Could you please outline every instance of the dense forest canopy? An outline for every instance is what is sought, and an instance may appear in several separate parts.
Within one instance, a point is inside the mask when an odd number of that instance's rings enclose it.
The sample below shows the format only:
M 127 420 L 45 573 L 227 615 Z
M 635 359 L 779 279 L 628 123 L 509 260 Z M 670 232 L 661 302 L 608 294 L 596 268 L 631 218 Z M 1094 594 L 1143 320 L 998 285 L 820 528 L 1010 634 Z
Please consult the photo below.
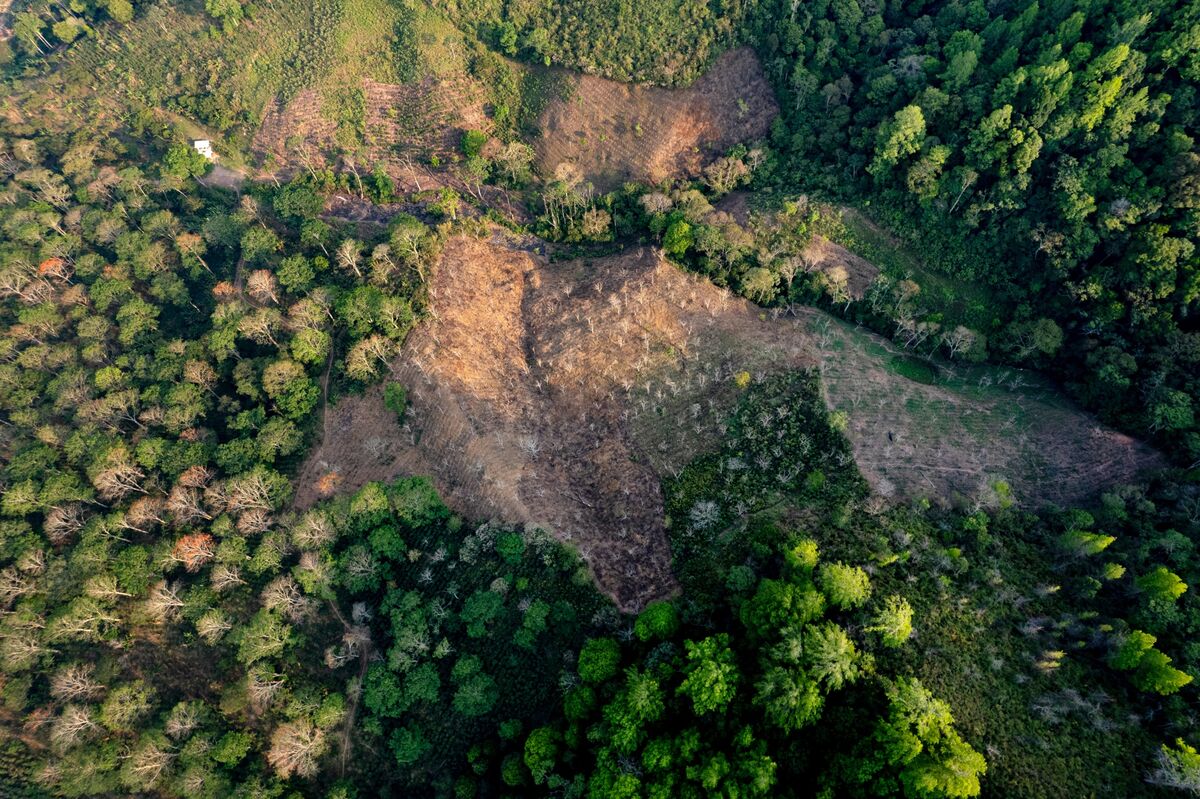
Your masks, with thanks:
M 1196 700 L 1200 508 L 1200 2 L 1030 2 L 318 0 L 287 3 L 18 0 L 0 14 L 0 788 L 2 796 L 906 797 L 1164 796 L 1200 793 Z M 441 390 L 422 358 L 457 357 L 451 341 L 414 356 L 409 335 L 451 309 L 432 281 L 464 238 L 547 259 L 547 271 L 648 248 L 723 290 L 710 316 L 743 299 L 759 321 L 839 317 L 864 336 L 877 373 L 938 388 L 955 411 L 940 423 L 967 430 L 972 407 L 946 376 L 971 363 L 979 385 L 1012 382 L 1012 420 L 984 436 L 1020 436 L 1022 369 L 1037 370 L 1116 433 L 1071 407 L 1097 437 L 1143 447 L 1154 474 L 1091 464 L 1095 485 L 1080 507 L 1057 507 L 992 472 L 968 493 L 938 487 L 911 494 L 863 477 L 862 458 L 907 446 L 905 429 L 864 445 L 857 400 L 837 411 L 819 358 L 769 365 L 692 348 L 686 318 L 659 341 L 632 319 L 632 289 L 603 298 L 617 333 L 662 372 L 620 388 L 640 404 L 615 427 L 651 465 L 674 591 L 625 613 L 597 586 L 595 553 L 562 529 L 462 501 L 462 485 L 393 463 L 373 429 L 329 430 L 330 408 L 344 400 L 380 405 L 391 433 L 415 445 L 427 432 L 424 390 Z M 774 115 L 762 138 L 712 150 L 701 106 L 667 90 L 695 83 L 727 49 L 752 48 L 774 97 L 720 96 L 730 121 Z M 644 158 L 669 177 L 600 191 L 580 163 L 545 161 L 552 135 L 610 165 Z M 316 484 L 296 485 L 313 448 L 341 435 L 361 442 L 392 477 L 360 480 L 318 463 Z M 574 480 L 613 466 L 604 446 L 562 454 L 530 434 L 518 442 L 521 459 L 545 459 Z M 563 322 L 557 352 L 530 347 L 498 384 L 528 383 L 543 357 L 579 357 L 578 373 L 607 374 Z M 608 488 L 615 507 L 558 484 L 541 486 L 626 535 L 629 490 Z M 453 439 L 433 443 L 473 481 L 510 450 L 461 450 Z M 988 455 L 989 440 L 965 437 L 928 474 Z M 594 96 L 613 105 L 553 116 Z M 470 364 L 456 364 L 463 384 L 486 385 Z M 551 131 L 546 119 L 576 119 L 584 130 Z M 604 405 L 582 391 L 585 420 Z M 216 167 L 191 143 L 212 140 Z

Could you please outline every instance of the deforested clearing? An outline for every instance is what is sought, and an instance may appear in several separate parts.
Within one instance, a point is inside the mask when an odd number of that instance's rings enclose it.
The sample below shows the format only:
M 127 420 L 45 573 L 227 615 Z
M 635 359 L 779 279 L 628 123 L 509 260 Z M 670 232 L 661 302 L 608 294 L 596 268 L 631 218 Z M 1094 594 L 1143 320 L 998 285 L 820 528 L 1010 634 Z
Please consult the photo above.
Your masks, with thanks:
M 553 263 L 494 238 L 487 240 L 459 236 L 449 241 L 431 285 L 431 318 L 412 335 L 392 367 L 392 378 L 409 387 L 410 407 L 403 430 L 383 407 L 379 388 L 331 407 L 324 440 L 300 472 L 298 502 L 305 506 L 320 497 L 319 489 L 346 490 L 403 473 L 430 473 L 450 504 L 464 514 L 544 527 L 576 546 L 590 565 L 601 588 L 627 609 L 673 592 L 658 472 L 681 467 L 703 446 L 704 436 L 684 436 L 694 424 L 684 410 L 701 403 L 707 420 L 718 421 L 736 399 L 735 374 L 746 367 L 760 370 L 809 367 L 815 362 L 795 323 L 788 323 L 795 335 L 781 336 L 754 306 L 678 269 L 649 248 L 597 260 Z
M 819 311 L 807 308 L 803 313 L 822 359 L 821 368 L 827 406 L 846 415 L 846 428 L 860 471 L 878 495 L 903 499 L 925 498 L 948 505 L 996 504 L 998 483 L 1008 484 L 1017 503 L 1026 507 L 1083 503 L 1107 487 L 1136 481 L 1141 472 L 1163 467 L 1162 455 L 1145 443 L 1107 427 L 1064 400 L 1046 378 L 1023 370 L 965 365 L 916 358 L 883 337 L 856 328 Z
M 551 102 L 541 118 L 541 136 L 536 145 L 540 168 L 551 173 L 562 162 L 574 163 L 598 189 L 609 190 L 630 179 L 654 184 L 668 178 L 695 178 L 707 161 L 736 144 L 764 138 L 779 109 L 756 56 L 747 48 L 730 51 L 715 61 L 711 69 L 688 88 L 671 89 L 622 83 L 588 75 L 579 75 L 567 96 Z
M 303 507 L 327 494 L 406 474 L 430 474 L 450 505 L 466 516 L 543 527 L 580 550 L 601 588 L 625 608 L 635 608 L 674 591 L 659 479 L 676 473 L 720 436 L 722 422 L 741 394 L 737 383 L 821 364 L 831 410 L 845 412 L 857 464 L 877 493 L 895 499 L 930 497 L 961 505 L 995 501 L 995 482 L 1008 481 L 1022 505 L 1078 500 L 1160 462 L 1157 454 L 1072 408 L 1045 386 L 1023 383 L 1020 373 L 1004 375 L 945 366 L 940 386 L 918 384 L 889 366 L 902 354 L 813 309 L 795 317 L 759 308 L 675 267 L 656 250 L 641 247 L 615 256 L 552 263 L 495 230 L 488 239 L 456 235 L 448 243 L 430 287 L 431 317 L 416 330 L 391 366 L 391 378 L 408 387 L 410 406 L 403 428 L 383 405 L 381 386 L 329 408 L 324 438 L 300 472 L 297 500 Z

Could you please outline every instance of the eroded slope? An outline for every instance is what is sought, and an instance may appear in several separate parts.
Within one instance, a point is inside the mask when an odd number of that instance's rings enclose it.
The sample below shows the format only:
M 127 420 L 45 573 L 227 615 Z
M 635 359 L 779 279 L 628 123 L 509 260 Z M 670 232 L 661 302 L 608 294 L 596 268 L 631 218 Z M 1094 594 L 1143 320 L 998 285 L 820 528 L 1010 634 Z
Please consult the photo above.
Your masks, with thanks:
M 500 241 L 456 237 L 449 242 L 431 285 L 432 319 L 413 333 L 391 371 L 410 391 L 410 410 L 403 430 L 383 406 L 378 386 L 364 396 L 345 399 L 329 411 L 324 442 L 310 458 L 300 475 L 298 503 L 309 504 L 325 490 L 350 490 L 366 482 L 411 473 L 429 473 L 452 506 L 467 515 L 543 526 L 580 549 L 602 589 L 630 610 L 674 590 L 663 517 L 660 475 L 684 465 L 710 437 L 695 431 L 720 422 L 736 397 L 733 375 L 745 367 L 798 368 L 814 363 L 797 326 L 784 338 L 753 306 L 668 264 L 657 251 L 645 249 L 610 258 L 554 264 Z

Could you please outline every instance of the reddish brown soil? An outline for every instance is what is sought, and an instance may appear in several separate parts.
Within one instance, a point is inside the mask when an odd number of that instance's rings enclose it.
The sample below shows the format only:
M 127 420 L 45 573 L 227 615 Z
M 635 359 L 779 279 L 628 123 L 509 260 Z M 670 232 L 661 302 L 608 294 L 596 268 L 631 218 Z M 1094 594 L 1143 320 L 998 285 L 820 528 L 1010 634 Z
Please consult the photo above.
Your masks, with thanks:
M 863 299 L 867 290 L 880 273 L 878 267 L 840 245 L 815 234 L 802 253 L 807 268 L 824 273 L 828 277 L 837 281 L 846 280 L 850 296 L 854 299 Z
M 718 395 L 731 384 L 732 369 L 767 353 L 775 368 L 795 368 L 813 363 L 801 335 L 781 337 L 753 306 L 678 270 L 654 251 L 645 249 L 610 258 L 554 264 L 501 241 L 455 237 L 448 244 L 431 286 L 432 319 L 412 334 L 391 375 L 409 388 L 410 411 L 403 430 L 383 405 L 380 386 L 329 409 L 326 436 L 300 473 L 297 502 L 302 507 L 319 499 L 321 479 L 335 472 L 334 490 L 343 491 L 404 474 L 430 474 L 452 507 L 467 515 L 541 526 L 577 548 L 590 565 L 601 588 L 624 609 L 634 610 L 675 590 L 663 520 L 660 474 L 653 468 L 670 460 L 665 452 L 645 453 L 640 442 L 656 440 L 654 429 L 639 421 L 638 398 L 648 392 L 662 393 L 661 379 L 683 391 L 672 375 L 704 372 L 712 379 L 689 383 L 690 390 Z
M 754 52 L 745 48 L 726 53 L 690 88 L 673 89 L 625 84 L 591 76 L 576 76 L 568 98 L 551 101 L 541 119 L 542 134 L 537 141 L 537 167 L 546 175 L 565 160 L 577 164 L 598 189 L 609 190 L 629 179 L 656 183 L 666 178 L 695 177 L 707 163 L 733 145 L 763 139 L 779 110 Z M 464 130 L 491 130 L 491 121 L 485 112 L 486 87 L 468 76 L 428 78 L 412 86 L 363 81 L 366 111 L 364 145 L 350 158 L 363 174 L 380 165 L 405 193 L 450 187 L 464 193 L 482 192 L 484 201 L 516 221 L 527 221 L 527 210 L 504 191 L 491 186 L 469 187 L 453 169 L 429 166 L 435 156 L 444 166 L 456 160 Z M 308 88 L 286 105 L 277 102 L 267 109 L 251 150 L 265 162 L 261 177 L 286 176 L 305 168 L 320 168 L 347 159 L 321 94 Z
M 751 192 L 743 190 L 731 191 L 712 205 L 715 211 L 728 214 L 740 225 L 744 227 L 749 223 L 752 210 L 750 206 Z
M 334 148 L 335 124 L 325 118 L 319 93 L 314 89 L 304 89 L 286 106 L 278 101 L 267 109 L 252 145 L 253 152 L 260 157 L 270 156 L 278 166 L 298 164 L 301 160 L 297 153 L 288 148 L 289 138 L 302 140 L 306 158 L 316 167 L 326 164 L 324 153 Z
M 308 167 L 319 169 L 334 163 L 352 163 L 364 178 L 377 166 L 382 167 L 402 193 L 419 193 L 449 187 L 465 195 L 477 195 L 487 205 L 521 224 L 528 221 L 527 208 L 505 190 L 489 185 L 469 185 L 452 169 L 429 166 L 435 156 L 443 166 L 457 160 L 462 136 L 467 129 L 490 130 L 491 122 L 484 112 L 485 90 L 476 80 L 462 76 L 454 78 L 430 78 L 412 86 L 363 81 L 366 110 L 365 146 L 356 154 L 347 156 L 336 140 L 336 127 L 325 119 L 321 98 L 315 90 L 305 90 L 285 107 L 277 103 L 268 109 L 251 148 L 259 158 L 266 159 L 260 179 L 289 176 Z M 343 198 L 339 206 L 328 209 L 338 218 L 348 198 Z M 297 136 L 302 142 L 301 147 L 287 147 Z
M 367 111 L 367 142 L 373 159 L 403 160 L 406 156 L 418 162 L 428 163 L 431 156 L 436 155 L 443 160 L 458 152 L 463 131 L 472 129 L 491 130 L 491 122 L 484 112 L 485 88 L 473 79 L 464 76 L 453 79 L 428 79 L 414 86 L 377 83 L 369 80 L 364 82 Z
M 779 318 L 671 265 L 656 250 L 642 249 L 593 260 L 552 263 L 531 252 L 534 242 L 506 240 L 496 231 L 489 240 L 459 236 L 450 239 L 431 281 L 431 312 L 391 366 L 391 377 L 409 388 L 410 408 L 403 428 L 382 402 L 382 386 L 342 400 L 327 411 L 325 435 L 300 473 L 296 502 L 303 508 L 328 493 L 354 490 L 367 482 L 414 474 L 430 475 L 450 506 L 466 516 L 543 527 L 580 550 L 601 588 L 625 611 L 674 592 L 659 482 L 720 441 L 720 425 L 738 398 L 734 375 L 745 370 L 754 378 L 821 363 L 829 405 L 845 412 L 858 467 L 881 495 L 902 499 L 925 496 L 944 501 L 981 503 L 995 480 L 1007 480 L 1020 504 L 1075 501 L 1161 462 L 1154 451 L 1110 431 L 1061 401 L 1044 385 L 1020 384 L 1021 374 L 947 366 L 938 385 L 915 383 L 889 367 L 894 347 L 810 309 Z
M 559 163 L 574 162 L 599 190 L 609 190 L 628 180 L 656 183 L 668 178 L 695 177 L 706 163 L 735 144 L 763 139 L 778 111 L 772 91 L 752 50 L 744 48 L 724 53 L 704 76 L 687 88 L 671 89 L 622 83 L 587 75 L 577 77 L 568 98 L 552 101 L 541 119 L 542 137 L 537 143 L 538 162 L 542 172 L 550 175 Z

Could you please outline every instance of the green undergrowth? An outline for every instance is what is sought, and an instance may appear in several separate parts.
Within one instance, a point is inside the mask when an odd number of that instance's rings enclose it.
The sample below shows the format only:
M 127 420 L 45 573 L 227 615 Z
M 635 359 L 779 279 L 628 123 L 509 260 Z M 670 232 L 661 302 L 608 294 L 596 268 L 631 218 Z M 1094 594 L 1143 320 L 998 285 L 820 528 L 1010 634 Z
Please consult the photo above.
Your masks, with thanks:
M 460 74 L 466 71 L 464 35 L 425 5 L 378 0 L 314 0 L 302 3 L 262 4 L 247 7 L 244 19 L 227 30 L 216 29 L 202 7 L 161 2 L 150 5 L 128 25 L 100 27 L 94 35 L 51 57 L 55 72 L 17 85 L 31 112 L 48 96 L 57 100 L 46 112 L 70 130 L 87 124 L 87 109 L 99 101 L 143 131 L 161 111 L 180 115 L 202 129 L 193 131 L 220 140 L 223 154 L 246 153 L 267 109 L 276 101 L 287 103 L 309 88 L 327 100 L 361 88 L 364 78 L 386 83 L 408 83 L 430 74 Z
M 938 373 L 936 367 L 926 360 L 909 356 L 893 356 L 888 362 L 889 367 L 896 373 L 915 382 L 933 385 L 938 383 Z
M 867 219 L 858 209 L 825 207 L 814 225 L 815 232 L 861 256 L 879 268 L 884 275 L 897 280 L 912 280 L 920 286 L 922 304 L 941 321 L 951 325 L 960 324 L 976 329 L 990 331 L 996 327 L 997 310 L 992 306 L 993 298 L 978 282 L 957 280 L 930 266 L 926 259 L 916 257 L 911 247 Z
M 812 536 L 825 559 L 867 566 L 874 596 L 900 594 L 914 607 L 914 637 L 911 646 L 875 651 L 877 673 L 914 676 L 951 707 L 964 736 L 988 757 L 983 795 L 1046 798 L 1067 795 L 1106 796 L 1159 796 L 1158 790 L 1145 784 L 1143 766 L 1153 755 L 1161 735 L 1143 721 L 1143 708 L 1159 704 L 1107 665 L 1108 640 L 1122 625 L 1129 580 L 1108 581 L 1096 596 L 1099 561 L 1082 562 L 1062 552 L 1056 516 L 1027 514 L 1007 505 L 991 512 L 938 511 L 924 503 L 886 507 L 871 500 L 847 452 L 845 441 L 830 425 L 814 377 L 799 372 L 750 385 L 729 421 L 720 452 L 698 458 L 664 487 L 675 567 L 684 591 L 677 603 L 684 620 L 718 629 L 733 623 L 760 576 L 772 577 L 778 568 L 774 553 L 797 535 Z M 863 705 L 832 703 L 826 710 L 830 724 L 821 743 L 806 742 L 805 770 L 855 745 L 838 737 L 845 728 L 863 729 Z M 1131 519 L 1130 508 L 1144 496 L 1132 489 L 1116 493 L 1109 502 Z M 1129 529 L 1127 550 L 1150 533 Z M 1165 505 L 1150 518 L 1179 518 Z M 1125 562 L 1146 562 L 1147 554 L 1130 554 Z
M 849 460 L 848 445 L 829 425 L 813 373 L 794 372 L 751 385 L 726 424 L 721 450 L 697 458 L 664 486 L 665 504 L 676 572 L 684 588 L 684 602 L 703 615 L 718 604 L 722 595 L 741 582 L 751 581 L 760 567 L 758 562 L 772 555 L 773 522 L 786 507 L 813 493 L 833 494 L 849 500 L 866 490 Z
M 362 579 L 345 581 L 344 601 L 376 609 L 381 659 L 366 670 L 361 746 L 381 759 L 374 788 L 389 784 L 409 796 L 444 794 L 495 776 L 516 735 L 558 713 L 559 684 L 566 662 L 582 642 L 583 634 L 615 623 L 616 611 L 597 593 L 582 562 L 538 528 L 518 530 L 484 524 L 474 527 L 451 515 L 426 481 L 414 478 L 389 485 L 371 484 L 354 496 L 328 506 L 327 514 L 354 519 L 346 545 L 336 556 L 345 573 L 365 573 Z

